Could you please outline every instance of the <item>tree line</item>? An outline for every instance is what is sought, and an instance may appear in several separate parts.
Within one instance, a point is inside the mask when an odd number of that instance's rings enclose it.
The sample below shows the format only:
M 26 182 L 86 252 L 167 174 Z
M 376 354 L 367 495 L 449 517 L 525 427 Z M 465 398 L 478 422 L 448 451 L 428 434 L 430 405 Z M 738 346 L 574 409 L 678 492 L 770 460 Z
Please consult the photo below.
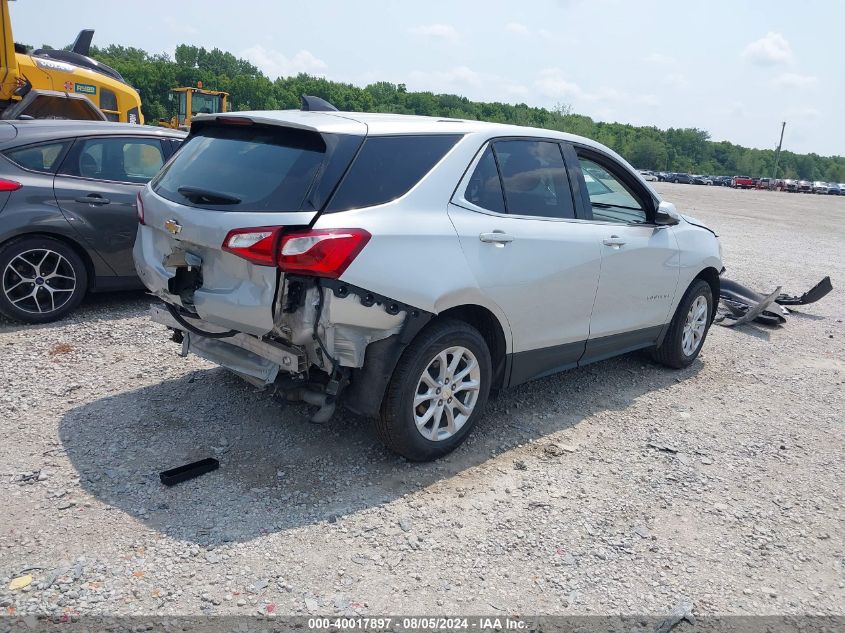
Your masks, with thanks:
M 473 119 L 552 129 L 589 137 L 615 150 L 639 169 L 725 175 L 773 176 L 776 150 L 747 148 L 726 141 L 712 142 L 707 131 L 695 128 L 675 128 L 663 129 L 597 121 L 571 111 L 571 107 L 562 104 L 552 109 L 494 102 L 479 102 L 455 95 L 408 91 L 405 85 L 381 82 L 362 87 L 303 74 L 271 80 L 250 62 L 218 49 L 181 45 L 177 47 L 173 58 L 166 54 L 152 54 L 137 48 L 111 45 L 106 47 L 92 47 L 92 57 L 115 68 L 140 92 L 145 120 L 151 124 L 175 115 L 176 103 L 169 99 L 169 89 L 179 86 L 196 86 L 200 80 L 205 88 L 229 92 L 233 110 L 298 109 L 301 94 L 320 96 L 345 111 L 386 112 Z M 845 156 L 828 157 L 783 151 L 779 158 L 777 177 L 845 182 Z

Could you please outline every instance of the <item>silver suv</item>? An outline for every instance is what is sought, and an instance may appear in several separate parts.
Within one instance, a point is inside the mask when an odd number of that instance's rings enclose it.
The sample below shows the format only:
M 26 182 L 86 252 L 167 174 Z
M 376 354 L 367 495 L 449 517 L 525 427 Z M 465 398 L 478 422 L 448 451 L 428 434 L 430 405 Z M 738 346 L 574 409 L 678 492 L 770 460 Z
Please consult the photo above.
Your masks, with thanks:
M 138 197 L 139 229 L 133 253 L 141 280 L 165 305 L 152 307 L 153 319 L 170 327 L 184 349 L 225 367 L 249 381 L 317 406 L 314 421 L 327 420 L 337 403 L 375 419 L 376 434 L 391 449 L 412 460 L 430 460 L 448 453 L 463 441 L 482 412 L 490 392 L 641 348 L 651 348 L 657 361 L 679 369 L 696 359 L 713 319 L 722 262 L 717 235 L 664 202 L 624 160 L 606 147 L 584 138 L 547 130 L 452 119 L 329 111 L 232 112 L 196 118 L 187 142 Z

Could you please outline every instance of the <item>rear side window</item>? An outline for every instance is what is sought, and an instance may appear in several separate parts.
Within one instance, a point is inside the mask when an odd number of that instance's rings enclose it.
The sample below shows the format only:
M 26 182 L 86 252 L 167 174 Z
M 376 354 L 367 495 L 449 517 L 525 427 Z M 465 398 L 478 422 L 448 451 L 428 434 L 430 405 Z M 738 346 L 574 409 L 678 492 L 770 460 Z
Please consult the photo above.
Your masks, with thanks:
M 508 214 L 557 218 L 575 218 L 574 203 L 565 166 L 559 145 L 555 142 L 527 140 L 496 141 L 493 146 L 500 170 Z
M 399 198 L 416 185 L 455 144 L 462 135 L 439 135 L 411 136 L 396 136 L 370 137 L 365 140 L 353 163 L 327 208 L 328 212 L 340 211 L 383 204 Z
M 65 149 L 69 143 L 65 142 L 63 143 L 51 143 L 20 148 L 7 151 L 5 155 L 16 164 L 25 169 L 41 172 L 54 172 L 60 158 L 63 154 Z
M 500 179 L 491 146 L 488 146 L 471 177 L 464 196 L 467 201 L 481 208 L 500 213 L 505 213 L 504 198 Z
M 320 134 L 289 128 L 255 125 L 208 125 L 184 142 L 172 159 L 153 182 L 154 191 L 166 199 L 190 206 L 231 211 L 291 211 L 300 210 L 324 160 L 327 147 Z

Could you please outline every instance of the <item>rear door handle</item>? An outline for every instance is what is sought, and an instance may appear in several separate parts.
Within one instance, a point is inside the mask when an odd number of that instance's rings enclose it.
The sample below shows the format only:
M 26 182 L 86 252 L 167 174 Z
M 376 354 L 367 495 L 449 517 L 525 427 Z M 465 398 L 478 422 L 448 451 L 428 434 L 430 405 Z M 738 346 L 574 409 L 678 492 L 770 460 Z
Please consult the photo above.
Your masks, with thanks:
M 627 243 L 622 239 L 615 235 L 611 235 L 610 238 L 603 239 L 603 244 L 615 248 L 619 248 Z
M 78 203 L 97 205 L 103 205 L 110 204 L 110 199 L 104 197 L 98 194 L 90 194 L 87 196 L 79 197 L 74 200 Z
M 514 241 L 514 237 L 499 230 L 487 233 L 481 233 L 479 236 L 480 241 L 487 243 L 504 244 Z

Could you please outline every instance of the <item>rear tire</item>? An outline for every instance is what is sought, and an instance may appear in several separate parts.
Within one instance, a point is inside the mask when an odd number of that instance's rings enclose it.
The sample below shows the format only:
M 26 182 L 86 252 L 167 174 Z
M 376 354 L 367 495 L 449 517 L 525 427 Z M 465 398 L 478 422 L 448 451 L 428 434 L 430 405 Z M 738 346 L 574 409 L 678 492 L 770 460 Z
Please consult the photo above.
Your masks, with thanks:
M 87 291 L 88 275 L 85 263 L 72 247 L 61 241 L 49 237 L 31 236 L 9 241 L 0 248 L 0 313 L 10 319 L 35 324 L 51 322 L 62 318 L 78 306 Z
M 678 369 L 689 366 L 699 355 L 712 322 L 715 309 L 711 286 L 705 281 L 698 279 L 691 284 L 681 301 L 671 322 L 661 345 L 653 350 L 652 357 L 661 364 Z
M 386 447 L 412 461 L 430 461 L 448 454 L 463 442 L 482 413 L 488 398 L 492 376 L 491 356 L 486 342 L 476 329 L 459 320 L 445 319 L 433 323 L 423 330 L 404 352 L 392 376 L 375 425 L 376 434 Z

